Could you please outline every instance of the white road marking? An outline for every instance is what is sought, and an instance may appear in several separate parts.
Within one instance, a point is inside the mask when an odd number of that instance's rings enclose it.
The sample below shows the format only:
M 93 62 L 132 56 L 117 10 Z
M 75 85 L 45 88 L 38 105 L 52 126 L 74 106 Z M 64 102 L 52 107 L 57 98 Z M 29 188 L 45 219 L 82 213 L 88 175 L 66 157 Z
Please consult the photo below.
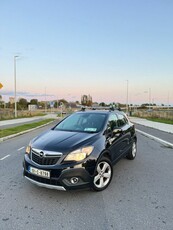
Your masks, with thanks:
M 0 159 L 1 162 L 3 160 L 10 156 L 9 154 L 4 157 Z M 22 147 L 16 150 L 19 151 L 25 148 L 25 146 Z
M 4 160 L 5 159 L 11 155 L 6 155 L 6 156 L 0 159 L 0 161 Z
M 22 147 L 17 150 L 18 151 L 19 151 L 25 148 L 25 146 Z
M 166 146 L 169 147 L 173 148 L 173 143 L 168 142 L 163 140 L 159 138 L 144 132 L 138 129 L 136 129 L 136 131 L 147 137 L 149 137 L 149 138 L 154 140 L 160 143 L 161 143 Z

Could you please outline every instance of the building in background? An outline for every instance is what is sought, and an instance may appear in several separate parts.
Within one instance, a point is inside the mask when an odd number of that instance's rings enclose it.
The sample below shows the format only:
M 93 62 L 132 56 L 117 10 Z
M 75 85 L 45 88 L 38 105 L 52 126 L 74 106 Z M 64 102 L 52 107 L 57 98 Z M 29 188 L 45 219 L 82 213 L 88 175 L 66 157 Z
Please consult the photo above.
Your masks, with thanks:
M 15 102 L 15 98 L 13 97 L 9 97 L 9 100 L 10 104 L 14 104 Z
M 81 98 L 81 104 L 85 106 L 92 106 L 92 97 L 89 95 L 82 95 Z
M 38 109 L 38 105 L 30 104 L 28 106 L 28 110 L 30 111 L 34 111 Z

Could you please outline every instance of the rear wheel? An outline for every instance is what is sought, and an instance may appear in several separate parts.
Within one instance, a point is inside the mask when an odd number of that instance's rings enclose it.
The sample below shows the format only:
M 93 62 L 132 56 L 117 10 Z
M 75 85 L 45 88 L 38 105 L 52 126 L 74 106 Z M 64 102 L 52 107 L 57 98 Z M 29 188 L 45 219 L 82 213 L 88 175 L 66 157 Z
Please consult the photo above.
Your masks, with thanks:
M 96 191 L 101 191 L 108 187 L 108 186 L 110 183 L 112 178 L 113 172 L 112 164 L 111 163 L 109 159 L 104 157 L 105 158 L 101 158 L 101 159 L 98 163 L 96 167 L 96 172 L 93 181 L 93 189 Z
M 136 141 L 133 141 L 132 146 L 127 156 L 127 159 L 132 160 L 134 160 L 136 156 L 137 150 L 137 148 Z

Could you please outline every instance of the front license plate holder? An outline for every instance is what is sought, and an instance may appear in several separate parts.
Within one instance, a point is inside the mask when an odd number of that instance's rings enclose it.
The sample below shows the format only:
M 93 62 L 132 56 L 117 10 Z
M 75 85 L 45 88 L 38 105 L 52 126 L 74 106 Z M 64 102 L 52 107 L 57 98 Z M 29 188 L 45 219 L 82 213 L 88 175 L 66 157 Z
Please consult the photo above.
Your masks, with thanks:
M 38 175 L 37 176 L 45 178 L 50 179 L 50 171 L 39 169 L 35 168 L 31 166 L 29 168 L 29 172 L 34 175 Z

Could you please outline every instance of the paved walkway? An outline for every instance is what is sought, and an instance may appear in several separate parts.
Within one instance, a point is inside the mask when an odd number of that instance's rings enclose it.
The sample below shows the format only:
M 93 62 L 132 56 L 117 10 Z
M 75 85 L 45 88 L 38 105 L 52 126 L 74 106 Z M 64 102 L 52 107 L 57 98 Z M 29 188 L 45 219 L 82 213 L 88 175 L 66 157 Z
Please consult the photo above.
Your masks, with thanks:
M 133 123 L 134 121 L 134 123 L 149 127 L 160 130 L 165 132 L 172 133 L 173 135 L 173 125 L 169 124 L 166 124 L 157 122 L 153 122 L 146 119 L 135 117 L 130 117 L 130 121 Z
M 39 120 L 47 119 L 51 118 L 55 119 L 57 118 L 57 114 L 50 114 L 43 116 L 39 116 L 28 118 L 22 118 L 16 119 L 6 120 L 0 121 L 0 130 L 1 128 L 1 127 L 6 126 L 16 125 L 19 124 L 19 125 L 21 124 L 28 123 L 34 121 L 32 122 Z

